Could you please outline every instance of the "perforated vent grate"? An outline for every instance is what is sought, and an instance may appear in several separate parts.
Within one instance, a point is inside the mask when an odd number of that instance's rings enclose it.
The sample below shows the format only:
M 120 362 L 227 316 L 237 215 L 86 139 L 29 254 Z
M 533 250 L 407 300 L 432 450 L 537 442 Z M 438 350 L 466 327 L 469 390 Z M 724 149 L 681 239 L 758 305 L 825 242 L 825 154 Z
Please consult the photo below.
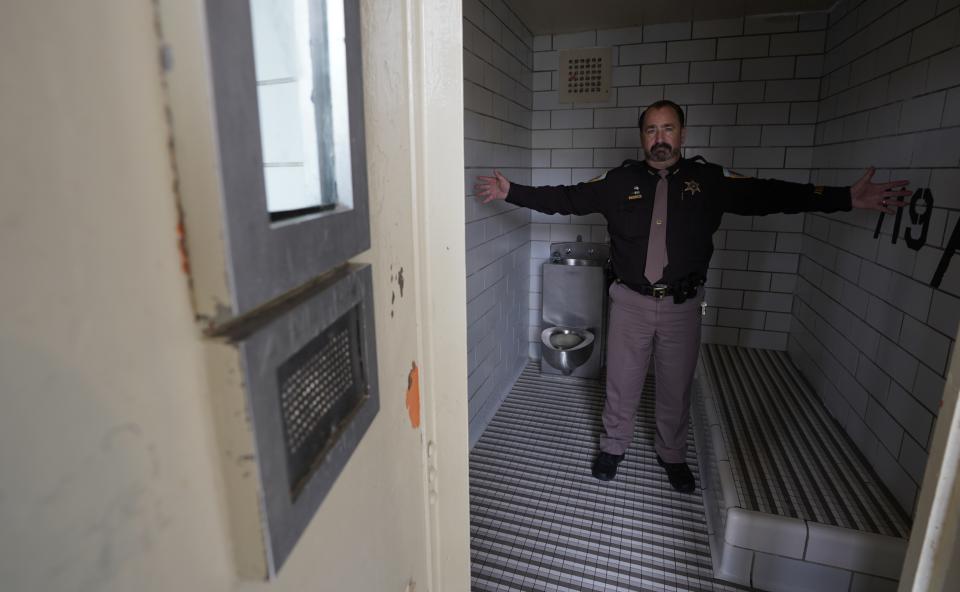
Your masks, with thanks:
M 559 103 L 595 103 L 608 101 L 610 96 L 612 49 L 607 48 L 588 48 L 561 50 L 559 55 L 560 67 L 560 84 Z
M 366 397 L 367 390 L 362 371 L 359 337 L 359 314 L 355 306 L 282 364 L 278 370 L 280 401 L 284 429 L 291 494 L 296 495 L 332 445 Z
M 326 345 L 309 360 L 306 365 L 296 370 L 285 382 L 281 394 L 281 400 L 287 425 L 287 446 L 291 453 L 297 453 L 315 430 L 322 417 L 331 411 L 336 402 L 353 387 L 353 378 L 349 370 L 350 365 L 349 334 L 347 330 L 341 330 L 328 341 Z

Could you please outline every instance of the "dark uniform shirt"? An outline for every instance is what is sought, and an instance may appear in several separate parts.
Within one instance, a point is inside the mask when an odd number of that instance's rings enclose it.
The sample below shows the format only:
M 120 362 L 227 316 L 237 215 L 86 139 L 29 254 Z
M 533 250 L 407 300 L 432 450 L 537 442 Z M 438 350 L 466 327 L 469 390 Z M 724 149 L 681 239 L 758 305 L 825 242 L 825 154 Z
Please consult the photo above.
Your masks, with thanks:
M 712 236 L 718 228 L 725 212 L 743 215 L 764 215 L 774 213 L 823 212 L 846 211 L 852 209 L 848 187 L 829 187 L 739 176 L 697 157 L 681 160 L 668 170 L 668 204 L 666 239 L 668 265 L 664 269 L 662 283 L 675 286 L 692 278 L 703 283 L 713 250 Z M 572 186 L 532 187 L 512 183 L 506 201 L 548 214 L 603 214 L 608 223 L 614 274 L 627 286 L 635 288 L 650 287 L 644 273 L 650 224 L 659 172 L 642 161 L 627 160 L 600 179 Z

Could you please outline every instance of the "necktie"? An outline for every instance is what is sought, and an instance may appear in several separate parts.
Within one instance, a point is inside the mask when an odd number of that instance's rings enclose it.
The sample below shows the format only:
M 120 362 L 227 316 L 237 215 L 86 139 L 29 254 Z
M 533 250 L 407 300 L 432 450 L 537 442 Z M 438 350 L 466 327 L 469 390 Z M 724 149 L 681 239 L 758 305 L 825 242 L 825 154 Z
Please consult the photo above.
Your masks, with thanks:
M 658 171 L 660 178 L 655 189 L 655 198 L 651 220 L 644 276 L 652 285 L 662 278 L 663 270 L 667 263 L 666 244 L 666 233 L 668 194 L 667 170 Z

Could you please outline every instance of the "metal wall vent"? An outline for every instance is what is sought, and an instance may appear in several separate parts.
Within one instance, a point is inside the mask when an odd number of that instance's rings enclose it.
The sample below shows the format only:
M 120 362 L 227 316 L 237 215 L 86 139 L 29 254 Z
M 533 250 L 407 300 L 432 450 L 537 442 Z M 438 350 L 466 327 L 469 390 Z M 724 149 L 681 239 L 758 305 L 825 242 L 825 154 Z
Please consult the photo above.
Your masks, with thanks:
M 335 443 L 345 425 L 368 396 L 368 389 L 362 374 L 358 310 L 355 306 L 277 368 L 281 409 L 286 447 L 289 485 L 291 496 L 295 499 L 325 454 Z
M 612 49 L 608 47 L 602 48 L 585 48 L 560 50 L 559 57 L 560 64 L 559 81 L 559 103 L 588 103 L 607 102 L 610 97 Z

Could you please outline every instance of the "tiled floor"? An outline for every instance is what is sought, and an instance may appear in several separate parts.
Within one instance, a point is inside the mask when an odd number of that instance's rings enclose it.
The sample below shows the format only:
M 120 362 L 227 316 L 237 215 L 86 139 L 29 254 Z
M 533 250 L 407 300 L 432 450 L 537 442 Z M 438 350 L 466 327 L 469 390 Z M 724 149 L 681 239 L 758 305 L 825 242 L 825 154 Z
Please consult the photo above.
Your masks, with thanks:
M 637 422 L 634 440 L 615 480 L 604 484 L 591 476 L 590 467 L 600 429 L 602 386 L 599 381 L 539 375 L 536 364 L 527 368 L 470 455 L 472 588 L 477 591 L 575 591 L 712 591 L 750 589 L 713 579 L 701 494 L 674 493 L 656 462 L 653 447 L 653 398 L 648 384 Z M 696 474 L 696 461 L 691 434 L 688 461 Z

